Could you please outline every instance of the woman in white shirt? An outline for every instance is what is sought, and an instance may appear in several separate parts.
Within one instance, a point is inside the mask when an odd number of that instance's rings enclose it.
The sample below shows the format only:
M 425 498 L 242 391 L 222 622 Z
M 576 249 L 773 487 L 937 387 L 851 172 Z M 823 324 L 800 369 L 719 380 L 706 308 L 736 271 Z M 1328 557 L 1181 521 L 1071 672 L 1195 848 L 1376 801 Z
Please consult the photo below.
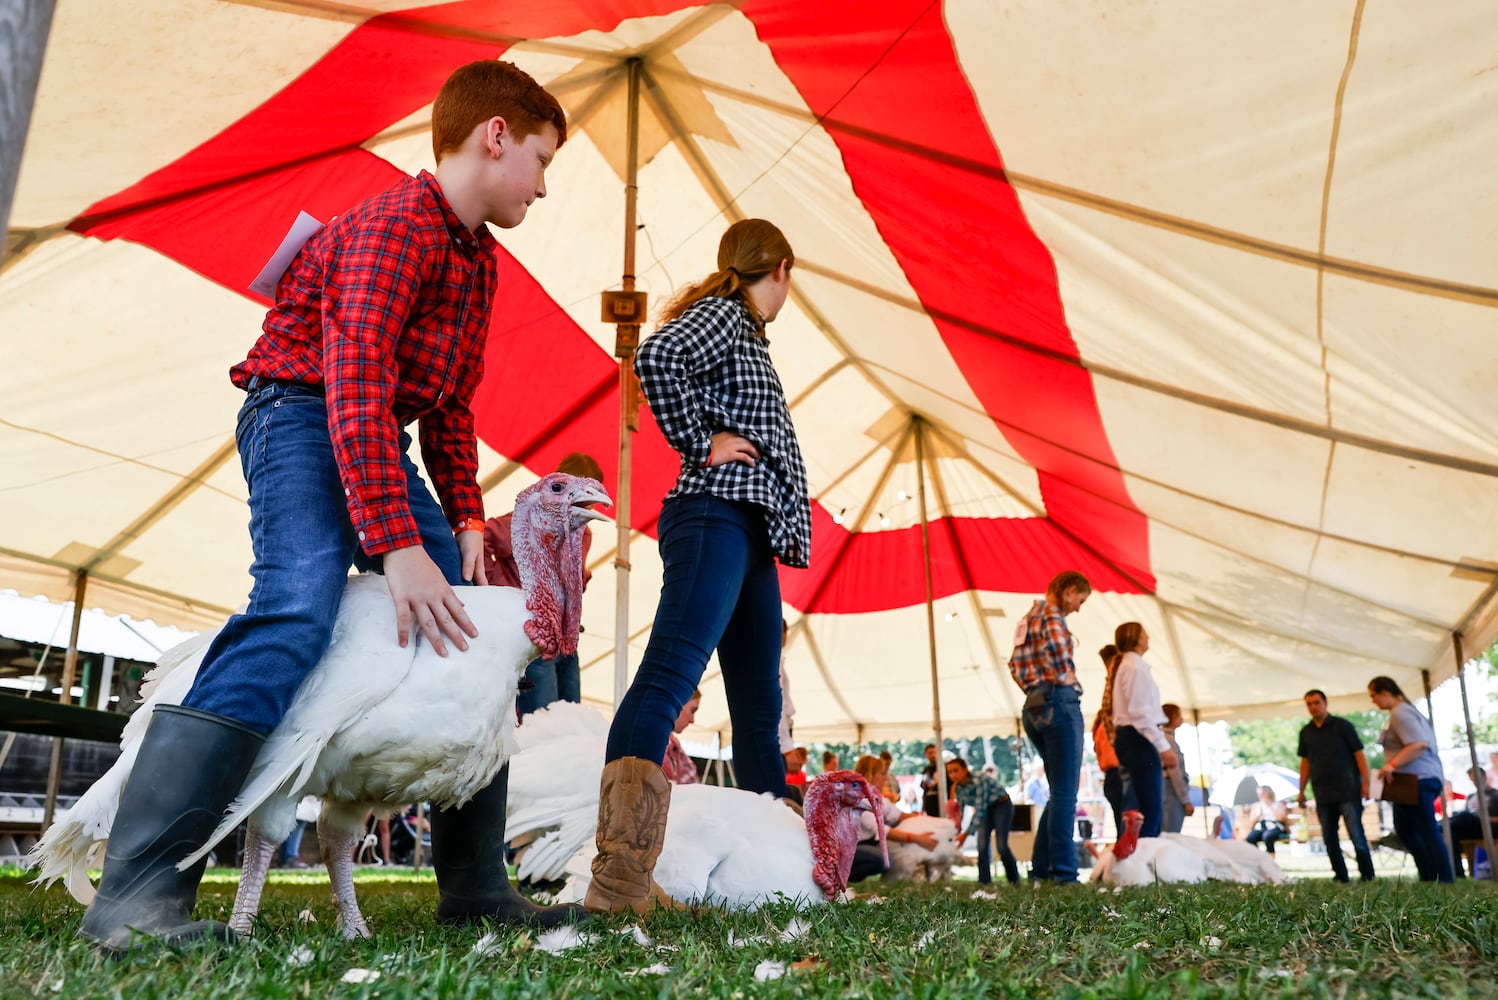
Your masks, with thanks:
M 1130 785 L 1143 818 L 1139 831 L 1140 837 L 1156 837 L 1161 831 L 1163 812 L 1164 768 L 1179 762 L 1160 726 L 1166 721 L 1158 688 L 1143 654 L 1149 650 L 1149 636 L 1139 622 L 1128 622 L 1115 630 L 1115 643 L 1120 655 L 1113 673 L 1112 702 L 1114 730 L 1114 748 L 1120 764 L 1129 775 Z

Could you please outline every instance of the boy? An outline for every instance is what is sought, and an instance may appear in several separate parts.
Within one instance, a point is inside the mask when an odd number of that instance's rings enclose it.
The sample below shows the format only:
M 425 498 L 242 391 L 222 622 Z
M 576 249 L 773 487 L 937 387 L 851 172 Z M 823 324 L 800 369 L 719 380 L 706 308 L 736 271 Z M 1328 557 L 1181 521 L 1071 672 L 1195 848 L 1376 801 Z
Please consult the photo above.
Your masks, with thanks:
M 81 931 L 109 951 L 125 951 L 138 936 L 173 942 L 209 937 L 232 941 L 229 929 L 213 921 L 189 922 L 204 863 L 179 872 L 176 863 L 207 840 L 302 681 L 325 652 L 349 567 L 384 570 L 396 606 L 400 645 L 410 642 L 413 623 L 441 655 L 478 634 L 452 586 L 465 582 L 483 585 L 483 515 L 470 402 L 479 382 L 495 284 L 494 239 L 483 224 L 518 226 L 532 200 L 545 196 L 544 170 L 566 138 L 566 118 L 557 100 L 513 64 L 485 60 L 459 68 L 444 84 L 433 107 L 433 144 L 438 166 L 350 209 L 308 240 L 281 279 L 259 341 L 229 376 L 247 394 L 235 433 L 250 494 L 253 587 L 247 612 L 233 617 L 214 640 L 184 704 L 155 710 L 114 823 L 97 897 L 86 913 Z M 439 883 L 439 922 L 492 918 L 553 923 L 566 918 L 566 910 L 544 911 L 519 897 L 508 882 L 501 852 L 508 772 L 502 771 L 468 806 L 433 815 L 433 860 Z M 432 497 L 407 454 L 411 421 L 419 421 L 423 457 L 441 503 Z

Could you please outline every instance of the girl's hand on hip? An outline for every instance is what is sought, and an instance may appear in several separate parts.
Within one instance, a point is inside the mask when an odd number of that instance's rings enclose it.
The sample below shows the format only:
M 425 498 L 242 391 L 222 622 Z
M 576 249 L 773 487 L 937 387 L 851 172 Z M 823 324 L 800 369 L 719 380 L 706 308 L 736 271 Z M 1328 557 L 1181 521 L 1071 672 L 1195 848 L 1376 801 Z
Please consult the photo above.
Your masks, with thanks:
M 748 439 L 728 431 L 723 431 L 712 435 L 710 455 L 706 463 L 706 467 L 713 467 L 734 462 L 740 462 L 753 467 L 760 456 L 757 449 Z

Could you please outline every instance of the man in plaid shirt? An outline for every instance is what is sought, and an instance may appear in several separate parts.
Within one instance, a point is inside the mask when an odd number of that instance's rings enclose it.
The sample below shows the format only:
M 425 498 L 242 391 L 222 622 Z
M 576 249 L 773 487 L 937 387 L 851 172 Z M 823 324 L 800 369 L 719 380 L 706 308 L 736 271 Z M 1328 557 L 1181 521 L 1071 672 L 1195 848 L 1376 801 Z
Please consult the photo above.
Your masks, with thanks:
M 477 634 L 453 585 L 483 583 L 483 515 L 470 402 L 479 383 L 495 284 L 494 240 L 485 223 L 510 228 L 522 222 L 533 199 L 546 196 L 544 170 L 566 138 L 566 118 L 557 100 L 512 64 L 484 60 L 455 70 L 432 105 L 435 174 L 425 171 L 350 209 L 307 240 L 281 278 L 260 339 L 230 377 L 247 394 L 235 432 L 250 495 L 253 587 L 247 611 L 230 619 L 210 646 L 183 706 L 161 706 L 151 720 L 114 823 L 99 889 L 81 930 L 108 951 L 126 951 L 137 940 L 233 939 L 223 924 L 189 921 L 202 865 L 179 872 L 176 864 L 207 839 L 300 685 L 327 648 L 349 568 L 384 569 L 395 605 L 402 647 L 418 627 L 440 655 Z M 507 777 L 503 772 L 463 808 L 432 816 L 434 862 L 439 884 L 438 919 L 447 922 L 483 918 L 555 923 L 569 914 L 540 910 L 513 892 L 501 857 Z M 418 421 L 422 454 L 438 497 L 434 499 L 407 453 L 411 422 Z
M 1081 573 L 1069 571 L 1058 574 L 1049 584 L 1045 598 L 1037 601 L 1016 627 L 1014 651 L 1010 661 L 1011 674 L 1026 695 L 1021 723 L 1044 763 L 1051 796 L 1037 823 L 1031 877 L 1065 883 L 1077 882 L 1077 858 L 1072 836 L 1083 747 L 1083 722 L 1080 707 L 1081 692 L 1073 661 L 1073 640 L 1064 618 L 1079 609 L 1091 593 L 1090 583 Z

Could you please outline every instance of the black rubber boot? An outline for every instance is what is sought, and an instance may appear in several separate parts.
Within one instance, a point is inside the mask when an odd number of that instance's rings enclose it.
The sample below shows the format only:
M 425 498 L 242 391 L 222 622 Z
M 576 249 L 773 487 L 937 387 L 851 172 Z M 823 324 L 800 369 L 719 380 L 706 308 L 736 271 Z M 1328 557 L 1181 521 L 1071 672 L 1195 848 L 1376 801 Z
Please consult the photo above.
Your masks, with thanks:
M 206 843 L 240 788 L 264 741 L 264 735 L 234 720 L 181 706 L 159 706 L 154 710 L 111 828 L 98 893 L 84 916 L 80 933 L 96 941 L 105 953 L 122 954 L 134 947 L 155 943 L 176 944 L 207 939 L 231 943 L 235 935 L 222 923 L 190 920 L 206 858 L 181 872 L 176 865 Z
M 431 814 L 432 862 L 439 889 L 437 922 L 447 924 L 463 924 L 490 920 L 503 923 L 519 923 L 544 929 L 588 919 L 587 910 L 576 904 L 542 907 L 524 898 L 509 881 L 505 860 L 507 788 L 509 772 L 507 764 L 486 787 L 460 809 L 436 810 Z

